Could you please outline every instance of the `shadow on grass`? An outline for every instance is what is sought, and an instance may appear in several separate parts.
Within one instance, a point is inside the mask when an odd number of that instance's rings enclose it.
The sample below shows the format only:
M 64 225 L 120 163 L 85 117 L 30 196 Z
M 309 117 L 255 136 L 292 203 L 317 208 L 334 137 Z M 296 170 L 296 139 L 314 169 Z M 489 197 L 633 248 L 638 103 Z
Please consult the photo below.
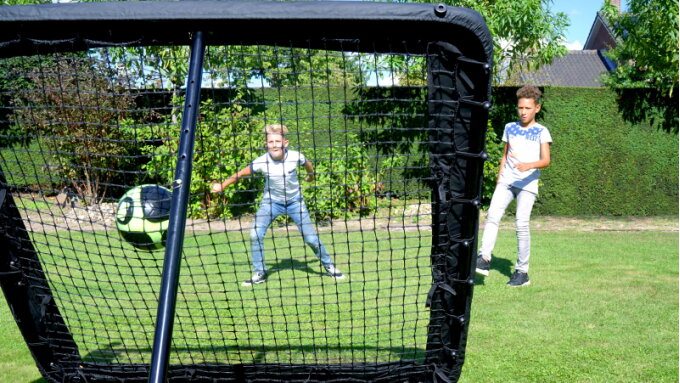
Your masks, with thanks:
M 349 345 L 326 345 L 321 347 L 317 345 L 251 345 L 244 345 L 189 347 L 177 347 L 172 349 L 173 356 L 179 354 L 198 356 L 217 353 L 223 354 L 224 362 L 210 362 L 186 365 L 182 364 L 169 366 L 170 375 L 173 370 L 181 375 L 183 369 L 193 370 L 198 369 L 202 370 L 207 374 L 216 374 L 221 377 L 233 375 L 238 377 L 249 371 L 257 375 L 270 369 L 293 373 L 303 371 L 306 375 L 315 370 L 324 371 L 349 371 L 360 374 L 364 368 L 366 373 L 374 373 L 382 368 L 388 371 L 399 370 L 400 366 L 423 366 L 426 356 L 426 350 L 415 347 L 390 347 L 368 346 L 363 344 Z M 140 347 L 134 348 L 126 347 L 119 342 L 113 342 L 97 350 L 91 351 L 83 357 L 80 368 L 79 376 L 126 376 L 130 378 L 141 379 L 147 377 L 149 372 L 149 365 L 142 363 L 120 363 L 121 360 L 144 358 L 151 355 L 152 349 L 148 347 Z M 349 362 L 323 358 L 324 352 L 337 352 L 350 355 L 363 361 Z M 292 352 L 306 357 L 298 362 L 284 358 Z M 283 353 L 282 362 L 266 362 L 272 359 L 277 360 L 277 353 Z M 381 353 L 383 358 L 390 361 L 378 362 L 374 353 Z M 30 383 L 48 383 L 42 377 Z M 312 363 L 308 360 L 312 354 Z
M 371 347 L 363 344 L 351 345 L 329 345 L 325 346 L 313 345 L 252 345 L 242 345 L 194 347 L 181 347 L 172 349 L 173 354 L 202 355 L 214 353 L 218 351 L 225 355 L 246 353 L 252 357 L 241 359 L 239 363 L 265 364 L 267 359 L 267 353 L 289 352 L 293 351 L 301 354 L 314 355 L 323 365 L 323 358 L 317 356 L 320 352 L 322 356 L 324 351 L 333 351 L 348 352 L 352 354 L 361 356 L 363 352 L 366 359 L 372 359 L 376 355 L 370 355 L 371 352 L 390 353 L 391 359 L 423 363 L 427 352 L 423 349 L 414 347 Z M 83 362 L 87 363 L 108 364 L 118 364 L 114 361 L 120 359 L 125 359 L 130 355 L 150 355 L 152 351 L 150 347 L 136 348 L 123 347 L 120 343 L 115 342 L 101 349 L 92 351 L 83 357 Z M 325 363 L 337 363 L 329 360 Z
M 497 271 L 508 278 L 512 277 L 512 272 L 513 264 L 510 260 L 493 256 L 492 257 L 490 265 L 490 269 Z M 485 285 L 485 279 L 492 276 L 485 277 L 475 274 L 475 285 Z
M 317 275 L 326 275 L 309 265 L 312 264 L 321 264 L 317 259 L 306 261 L 301 261 L 291 258 L 287 258 L 285 259 L 277 259 L 276 263 L 269 266 L 266 273 L 270 276 L 283 270 L 298 270 L 306 272 L 310 274 Z
M 426 357 L 426 350 L 414 347 L 368 347 L 362 344 L 352 345 L 329 345 L 322 347 L 318 345 L 251 345 L 244 345 L 189 347 L 172 348 L 173 355 L 179 354 L 197 356 L 218 353 L 223 355 L 223 361 L 196 362 L 186 365 L 181 363 L 169 366 L 169 374 L 173 371 L 181 376 L 185 374 L 184 370 L 201 370 L 204 374 L 225 377 L 235 377 L 237 381 L 245 381 L 246 376 L 258 376 L 263 373 L 280 372 L 286 374 L 311 374 L 315 371 L 327 374 L 334 371 L 362 375 L 398 371 L 402 368 L 412 368 L 416 372 L 427 367 L 423 364 Z M 115 343 L 106 346 L 102 349 L 93 351 L 84 356 L 81 366 L 84 376 L 91 374 L 102 376 L 109 374 L 115 375 L 124 371 L 128 377 L 146 377 L 149 372 L 149 365 L 141 363 L 124 364 L 117 361 L 129 359 L 130 355 L 144 357 L 151 355 L 151 348 L 127 348 Z M 324 354 L 330 352 L 347 353 L 357 360 L 348 362 L 346 358 L 335 360 L 331 358 L 324 360 Z M 287 359 L 291 352 L 302 355 L 301 360 Z M 378 361 L 374 352 L 384 354 L 380 359 L 388 361 Z M 282 358 L 277 358 L 279 353 L 283 353 Z M 32 383 L 43 383 L 42 379 Z

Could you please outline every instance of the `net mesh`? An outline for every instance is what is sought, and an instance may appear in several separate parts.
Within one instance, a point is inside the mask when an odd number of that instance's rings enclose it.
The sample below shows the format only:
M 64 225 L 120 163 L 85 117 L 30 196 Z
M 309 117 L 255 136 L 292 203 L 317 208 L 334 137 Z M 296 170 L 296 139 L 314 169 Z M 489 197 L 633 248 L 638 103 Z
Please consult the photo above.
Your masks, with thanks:
M 425 303 L 431 284 L 431 216 L 426 109 L 426 71 L 396 71 L 396 67 L 410 61 L 424 68 L 423 56 L 359 53 L 345 42 L 341 51 L 275 45 L 207 47 L 188 210 L 170 365 L 311 364 L 320 365 L 424 362 L 430 313 Z M 0 162 L 5 176 L 1 186 L 9 190 L 20 217 L 1 217 L 11 226 L 30 256 L 18 259 L 26 274 L 41 277 L 54 298 L 45 303 L 59 312 L 76 348 L 60 345 L 64 334 L 50 333 L 58 353 L 81 356 L 71 368 L 94 364 L 115 370 L 117 365 L 142 365 L 150 362 L 164 251 L 139 251 L 121 237 L 116 226 L 117 203 L 122 194 L 137 185 L 154 184 L 172 189 L 181 126 L 189 48 L 165 46 L 99 48 L 82 52 L 9 58 L 2 63 L 3 99 Z M 248 177 L 218 193 L 211 193 L 211 183 L 222 181 L 266 153 L 264 125 L 281 124 L 288 126 L 289 151 L 300 151 L 314 166 L 315 180 L 306 183 L 304 165 L 297 168 L 302 194 L 316 233 L 345 277 L 339 281 L 327 275 L 313 248 L 307 245 L 294 221 L 284 214 L 272 222 L 263 242 L 268 282 L 254 286 L 241 286 L 253 274 L 251 231 L 267 185 L 261 173 Z
M 0 7 L 0 286 L 40 372 L 49 382 L 145 382 L 167 366 L 167 382 L 452 382 L 459 378 L 464 359 L 474 277 L 474 260 L 490 90 L 491 38 L 479 14 L 446 5 L 333 2 L 112 2 Z M 168 366 L 158 356 L 160 334 L 170 334 Z M 285 137 L 265 132 L 282 125 L 289 129 Z M 174 277 L 175 254 L 180 259 L 176 299 Z M 173 320 L 172 332 L 163 332 L 167 317 Z

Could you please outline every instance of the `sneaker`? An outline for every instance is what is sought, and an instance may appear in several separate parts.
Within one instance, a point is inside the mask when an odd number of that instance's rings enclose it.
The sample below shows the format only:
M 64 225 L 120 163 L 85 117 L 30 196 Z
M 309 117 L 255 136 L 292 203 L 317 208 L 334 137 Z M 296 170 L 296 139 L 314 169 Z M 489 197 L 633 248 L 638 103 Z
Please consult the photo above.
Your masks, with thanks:
M 336 279 L 344 279 L 344 276 L 340 270 L 336 268 L 334 264 L 330 263 L 332 264 L 324 265 L 324 267 L 328 275 Z
M 242 283 L 242 286 L 251 286 L 257 284 L 259 284 L 265 282 L 267 277 L 266 273 L 260 272 L 255 272 L 249 280 L 247 280 Z
M 507 284 L 509 286 L 516 287 L 525 286 L 530 284 L 530 281 L 527 273 L 519 271 L 515 271 L 512 276 L 510 280 Z
M 480 275 L 487 276 L 489 275 L 490 266 L 490 262 L 484 259 L 480 253 L 477 258 L 476 265 L 476 273 Z

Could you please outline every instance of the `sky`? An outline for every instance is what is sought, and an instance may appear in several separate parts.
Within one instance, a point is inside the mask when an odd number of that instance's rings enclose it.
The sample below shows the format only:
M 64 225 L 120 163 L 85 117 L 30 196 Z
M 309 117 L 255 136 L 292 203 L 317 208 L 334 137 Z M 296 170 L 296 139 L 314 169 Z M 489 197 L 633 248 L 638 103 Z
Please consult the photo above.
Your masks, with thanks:
M 572 50 L 581 50 L 587 38 L 591 27 L 595 19 L 596 14 L 604 4 L 604 0 L 553 0 L 552 7 L 552 12 L 562 12 L 566 14 L 571 25 L 566 30 L 567 47 Z M 624 12 L 627 7 L 627 1 L 623 0 L 621 2 Z

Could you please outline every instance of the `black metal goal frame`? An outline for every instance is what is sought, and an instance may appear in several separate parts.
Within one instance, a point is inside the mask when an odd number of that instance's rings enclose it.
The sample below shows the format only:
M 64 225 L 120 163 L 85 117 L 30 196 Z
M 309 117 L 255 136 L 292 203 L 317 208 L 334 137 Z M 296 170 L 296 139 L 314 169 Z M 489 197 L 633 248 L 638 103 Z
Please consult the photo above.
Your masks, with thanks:
M 102 371 L 97 364 L 83 361 L 64 319 L 55 304 L 27 230 L 13 201 L 12 191 L 0 172 L 0 217 L 6 220 L 0 227 L 0 283 L 16 320 L 41 373 L 52 382 L 129 381 L 279 381 L 394 381 L 394 363 L 257 365 L 220 365 L 168 366 L 168 353 L 171 346 L 175 297 L 177 289 L 187 197 L 184 186 L 191 182 L 191 153 L 201 82 L 200 72 L 205 45 L 268 45 L 282 41 L 328 50 L 340 49 L 349 40 L 359 52 L 419 53 L 427 57 L 428 79 L 427 110 L 429 135 L 432 200 L 432 242 L 431 251 L 432 285 L 426 301 L 431 309 L 425 362 L 399 365 L 399 381 L 451 382 L 458 379 L 464 361 L 474 281 L 474 257 L 477 244 L 478 219 L 491 86 L 492 40 L 482 17 L 473 11 L 439 4 L 401 4 L 354 2 L 266 2 L 184 1 L 176 2 L 123 2 L 0 7 L 0 56 L 5 58 L 59 52 L 77 52 L 94 47 L 180 45 L 192 47 L 190 67 L 183 120 L 170 220 L 151 365 L 121 365 Z M 33 268 L 24 271 L 18 258 L 33 260 Z

